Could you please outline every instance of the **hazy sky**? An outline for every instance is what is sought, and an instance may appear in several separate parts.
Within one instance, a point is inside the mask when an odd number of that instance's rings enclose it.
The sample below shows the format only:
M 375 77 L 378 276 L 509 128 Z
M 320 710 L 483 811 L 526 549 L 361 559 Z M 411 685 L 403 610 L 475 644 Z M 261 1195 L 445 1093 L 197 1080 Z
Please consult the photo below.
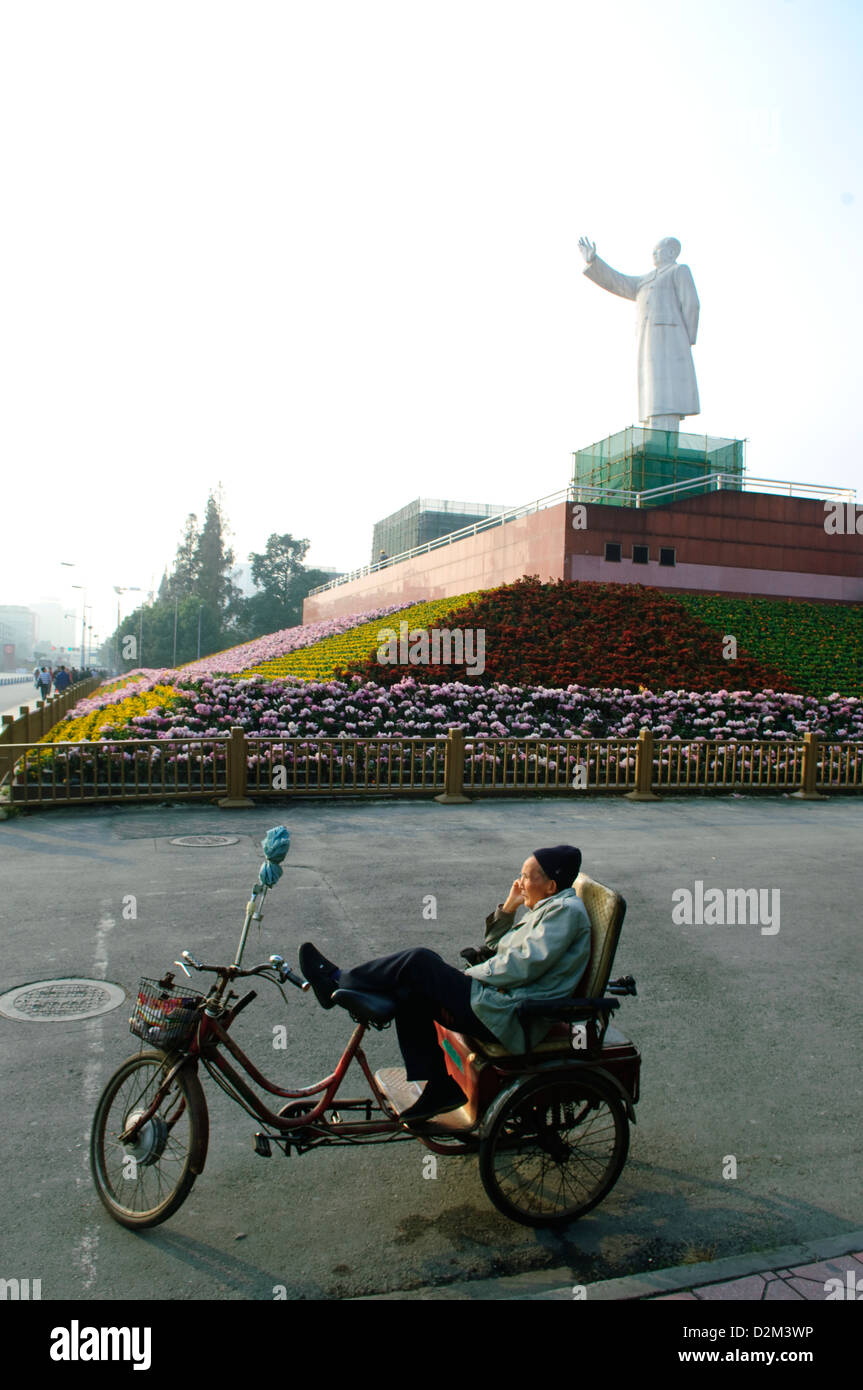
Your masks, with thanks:
M 373 522 L 418 496 L 518 504 L 566 486 L 573 450 L 636 421 L 634 307 L 585 280 L 576 240 L 585 232 L 615 268 L 641 274 L 658 237 L 678 236 L 703 306 L 695 359 L 703 413 L 684 422 L 686 430 L 748 438 L 749 474 L 855 487 L 863 494 L 859 423 L 863 6 L 850 0 L 604 0 L 600 3 L 488 0 L 293 0 L 7 3 L 0 10 L 2 462 L 0 603 L 77 602 L 61 560 L 77 562 L 100 636 L 113 626 L 115 584 L 148 588 L 172 559 L 188 511 L 203 517 L 208 490 L 221 481 L 238 561 L 276 530 L 310 538 L 309 563 L 348 569 L 368 562 Z

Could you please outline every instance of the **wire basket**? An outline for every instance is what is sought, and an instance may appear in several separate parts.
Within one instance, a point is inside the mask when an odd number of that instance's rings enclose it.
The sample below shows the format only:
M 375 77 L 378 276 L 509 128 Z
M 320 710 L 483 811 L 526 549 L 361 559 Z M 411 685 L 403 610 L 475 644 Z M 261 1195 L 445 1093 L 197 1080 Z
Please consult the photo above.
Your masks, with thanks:
M 198 1006 L 204 995 L 191 989 L 175 992 L 152 979 L 141 978 L 134 1015 L 129 1020 L 131 1032 L 145 1041 L 157 1045 L 162 1048 L 179 1046 L 187 1040 L 195 1030 L 198 1016 Z

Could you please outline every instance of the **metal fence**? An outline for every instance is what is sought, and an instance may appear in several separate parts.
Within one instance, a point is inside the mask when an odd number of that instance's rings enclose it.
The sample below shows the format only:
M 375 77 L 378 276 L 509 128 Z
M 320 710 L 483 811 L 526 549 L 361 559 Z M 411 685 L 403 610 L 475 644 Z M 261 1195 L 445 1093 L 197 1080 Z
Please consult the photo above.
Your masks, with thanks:
M 591 789 L 595 792 L 625 792 L 635 789 L 637 745 L 636 739 L 576 740 L 561 738 L 551 739 L 469 738 L 465 741 L 463 783 L 464 793 L 535 791 L 549 793 Z
M 792 791 L 804 783 L 803 765 L 805 745 L 801 742 L 791 744 L 776 740 L 709 741 L 671 743 L 663 741 L 655 751 L 652 785 L 659 789 L 673 790 L 702 789 Z
M 8 776 L 14 761 L 9 751 L 13 746 L 34 745 L 49 732 L 82 699 L 87 697 L 102 684 L 102 676 L 93 676 L 71 685 L 61 694 L 37 701 L 33 709 L 26 705 L 19 706 L 19 715 L 4 714 L 0 720 L 0 786 Z
M 96 801 L 137 801 L 217 797 L 228 794 L 226 741 L 223 737 L 190 738 L 181 741 L 153 740 L 58 742 L 51 744 L 10 745 L 6 755 L 14 760 L 10 789 L 12 803 L 24 802 L 36 805 L 64 805 Z
M 863 792 L 863 743 L 833 743 L 807 733 L 801 741 L 763 740 L 657 740 L 645 729 L 635 739 L 477 738 L 454 728 L 441 737 L 305 738 L 247 735 L 241 727 L 221 736 L 42 744 L 30 742 L 0 744 L 0 781 L 8 801 L 30 807 L 155 800 L 212 800 L 225 807 L 255 805 L 251 798 L 428 795 L 445 804 L 491 795 L 624 795 L 634 800 L 657 800 L 661 794 L 742 792 L 792 795 L 817 800 L 825 793 Z
M 274 796 L 295 794 L 332 796 L 342 793 L 394 794 L 442 791 L 445 783 L 446 738 L 415 737 L 291 739 L 277 737 L 263 738 L 249 735 L 245 741 L 247 770 L 245 786 L 234 789 L 237 795 Z

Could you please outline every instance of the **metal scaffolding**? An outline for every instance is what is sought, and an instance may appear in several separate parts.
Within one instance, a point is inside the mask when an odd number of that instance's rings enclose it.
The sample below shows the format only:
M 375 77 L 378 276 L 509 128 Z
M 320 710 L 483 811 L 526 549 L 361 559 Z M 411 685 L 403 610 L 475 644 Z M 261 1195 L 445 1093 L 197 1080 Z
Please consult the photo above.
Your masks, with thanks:
M 745 467 L 743 440 L 698 435 L 637 427 L 630 427 L 574 453 L 573 487 L 608 490 L 610 505 L 625 505 L 612 494 L 641 493 L 667 487 L 669 492 L 647 501 L 643 505 L 660 505 L 674 499 L 674 484 L 687 484 L 685 495 L 710 490 L 709 475 L 722 474 L 725 478 L 724 487 L 728 490 L 742 490 Z M 704 479 L 704 488 L 699 488 L 698 479 Z

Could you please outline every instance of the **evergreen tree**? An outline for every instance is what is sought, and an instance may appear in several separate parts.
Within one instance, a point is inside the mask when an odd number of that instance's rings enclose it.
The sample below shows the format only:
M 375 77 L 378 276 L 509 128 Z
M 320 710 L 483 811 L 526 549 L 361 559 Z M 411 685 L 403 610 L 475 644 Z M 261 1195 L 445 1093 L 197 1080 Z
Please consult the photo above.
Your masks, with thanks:
M 234 563 L 234 552 L 226 544 L 228 529 L 224 516 L 220 486 L 215 493 L 209 495 L 203 528 L 198 536 L 195 551 L 195 583 L 192 591 L 219 616 L 223 617 L 239 595 L 239 591 L 231 579 L 231 573 Z
M 324 582 L 326 576 L 321 571 L 305 569 L 302 562 L 310 545 L 307 539 L 296 540 L 288 533 L 270 535 L 263 553 L 251 553 L 252 578 L 259 591 L 246 600 L 231 578 L 235 555 L 227 543 L 229 531 L 220 485 L 208 498 L 203 527 L 199 530 L 196 514 L 188 514 L 172 568 L 163 574 L 156 602 L 135 610 L 123 619 L 120 631 L 109 639 L 105 650 L 122 653 L 124 635 L 135 636 L 135 657 L 120 658 L 121 671 L 145 664 L 150 668 L 192 662 L 199 654 L 203 657 L 237 643 L 302 623 L 302 603 L 309 590 Z M 141 638 L 141 652 L 137 650 L 137 638 Z
M 188 514 L 182 537 L 177 548 L 174 566 L 170 573 L 166 571 L 160 585 L 158 597 L 161 603 L 183 598 L 194 592 L 198 576 L 198 553 L 200 541 L 196 514 Z

